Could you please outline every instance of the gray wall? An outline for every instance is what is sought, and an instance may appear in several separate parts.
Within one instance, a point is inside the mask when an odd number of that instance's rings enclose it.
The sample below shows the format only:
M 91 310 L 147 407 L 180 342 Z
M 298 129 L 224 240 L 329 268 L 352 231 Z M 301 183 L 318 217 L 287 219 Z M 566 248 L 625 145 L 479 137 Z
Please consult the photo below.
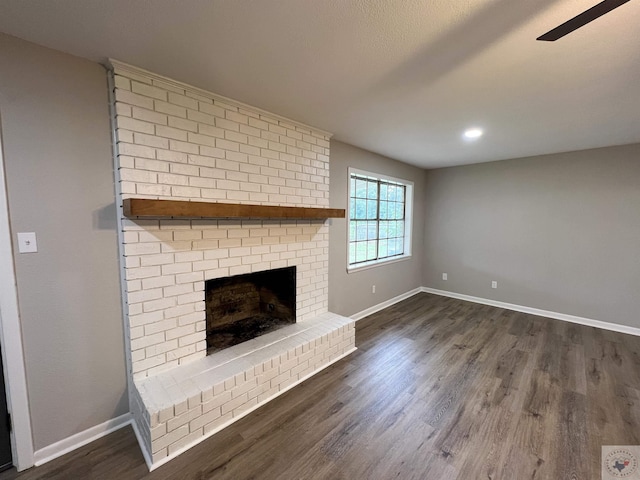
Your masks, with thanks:
M 428 171 L 425 202 L 424 285 L 430 287 L 547 310 L 632 326 L 640 328 L 640 144 L 614 147 Z M 489 288 L 491 280 L 498 280 L 498 290 Z M 448 282 L 441 279 L 442 271 L 448 273 Z
M 424 226 L 424 170 L 336 141 L 332 139 L 330 161 L 330 203 L 333 208 L 348 208 L 348 168 L 352 167 L 409 180 L 414 182 L 414 196 L 412 250 L 412 258 L 398 262 L 379 266 L 347 274 L 347 221 L 343 219 L 333 219 L 330 229 L 329 252 L 329 311 L 348 316 L 421 286 L 422 276 L 422 249 Z M 372 294 L 372 285 L 376 285 L 376 293 Z
M 0 34 L 0 111 L 11 227 L 14 240 L 16 273 L 35 450 L 128 412 L 122 317 L 120 303 L 116 224 L 106 73 L 100 65 Z M 14 234 L 21 231 L 37 232 L 39 253 L 18 255 Z

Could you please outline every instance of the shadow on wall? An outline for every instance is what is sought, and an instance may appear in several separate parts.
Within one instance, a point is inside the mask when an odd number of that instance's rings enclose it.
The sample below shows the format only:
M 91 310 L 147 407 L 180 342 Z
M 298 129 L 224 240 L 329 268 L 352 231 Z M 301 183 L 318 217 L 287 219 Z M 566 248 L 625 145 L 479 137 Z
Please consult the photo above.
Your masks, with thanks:
M 175 252 L 185 252 L 193 250 L 208 249 L 212 250 L 241 248 L 249 246 L 271 245 L 277 243 L 285 245 L 323 240 L 318 237 L 320 230 L 325 224 L 325 220 L 319 219 L 304 220 L 288 219 L 189 219 L 183 218 L 173 219 L 130 219 L 138 226 L 139 242 L 161 242 Z M 243 235 L 236 233 L 245 228 L 262 229 L 262 231 L 254 231 L 255 238 L 270 237 L 269 242 L 242 242 Z M 201 235 L 194 236 L 189 233 L 174 235 L 174 229 L 196 231 L 201 231 Z M 273 237 L 277 238 L 278 242 L 273 242 Z
M 115 202 L 93 211 L 92 225 L 95 230 L 110 230 L 116 232 L 117 230 L 117 220 L 116 207 Z
M 125 412 L 130 413 L 129 397 L 128 388 L 127 386 L 124 391 L 120 397 L 117 403 L 116 407 L 111 415 L 111 418 L 116 418 L 122 415 L 121 412 Z

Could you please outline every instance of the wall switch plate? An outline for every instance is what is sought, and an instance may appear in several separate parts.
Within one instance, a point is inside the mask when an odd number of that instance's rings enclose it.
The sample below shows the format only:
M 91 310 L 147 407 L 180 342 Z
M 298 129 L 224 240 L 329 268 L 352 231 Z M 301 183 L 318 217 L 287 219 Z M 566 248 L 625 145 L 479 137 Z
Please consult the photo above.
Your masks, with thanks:
M 18 244 L 18 248 L 20 253 L 37 253 L 37 241 L 35 232 L 17 232 Z
M 448 274 L 446 273 L 442 273 L 442 280 L 448 280 Z
M 374 293 L 375 295 L 376 291 L 376 287 L 374 284 L 372 287 L 372 293 Z
M 491 287 L 494 289 L 497 289 L 497 281 L 492 281 L 491 283 Z

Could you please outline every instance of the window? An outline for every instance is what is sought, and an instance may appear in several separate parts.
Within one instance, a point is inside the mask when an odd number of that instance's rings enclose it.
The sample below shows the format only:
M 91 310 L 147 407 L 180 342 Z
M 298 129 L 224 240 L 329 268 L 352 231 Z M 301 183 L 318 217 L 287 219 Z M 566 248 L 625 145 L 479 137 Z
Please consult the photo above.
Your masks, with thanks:
M 349 229 L 348 252 L 348 269 L 350 270 L 403 258 L 410 256 L 411 215 L 413 184 L 407 181 L 374 174 L 349 168 Z

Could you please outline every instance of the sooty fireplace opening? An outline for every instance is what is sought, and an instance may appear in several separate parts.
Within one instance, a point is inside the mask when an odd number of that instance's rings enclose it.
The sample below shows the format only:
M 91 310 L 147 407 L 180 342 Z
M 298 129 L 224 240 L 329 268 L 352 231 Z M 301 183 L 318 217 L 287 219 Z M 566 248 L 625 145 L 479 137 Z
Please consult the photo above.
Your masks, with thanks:
M 296 300 L 296 266 L 209 280 L 205 281 L 205 296 L 207 331 L 207 353 L 209 354 L 248 340 L 296 322 L 295 308 Z

